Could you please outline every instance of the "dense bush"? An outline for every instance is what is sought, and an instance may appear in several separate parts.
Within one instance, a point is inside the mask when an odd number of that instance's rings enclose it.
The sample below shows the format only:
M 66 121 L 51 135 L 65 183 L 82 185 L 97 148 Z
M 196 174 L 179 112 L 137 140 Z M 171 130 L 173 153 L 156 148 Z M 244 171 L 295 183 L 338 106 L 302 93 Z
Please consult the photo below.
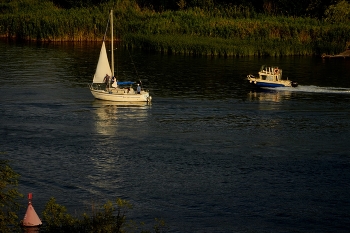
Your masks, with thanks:
M 19 223 L 17 213 L 20 208 L 19 199 L 24 196 L 19 193 L 17 189 L 19 174 L 12 170 L 12 169 L 9 165 L 9 161 L 0 159 L 0 232 L 14 232 L 19 231 Z
M 347 1 L 343 0 L 342 0 L 337 3 L 338 4 L 332 5 L 325 11 L 325 20 L 334 23 L 349 23 L 350 21 L 350 5 Z

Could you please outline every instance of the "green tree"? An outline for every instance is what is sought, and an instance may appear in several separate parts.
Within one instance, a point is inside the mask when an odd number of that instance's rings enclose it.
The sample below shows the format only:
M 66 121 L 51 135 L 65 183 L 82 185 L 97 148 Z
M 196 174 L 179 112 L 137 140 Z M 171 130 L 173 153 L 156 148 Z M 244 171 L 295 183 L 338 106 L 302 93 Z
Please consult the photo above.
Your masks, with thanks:
M 67 208 L 58 204 L 57 205 L 55 198 L 52 197 L 47 203 L 43 212 L 44 229 L 44 232 L 66 232 L 73 231 L 75 227 L 75 226 L 78 222 L 78 220 L 74 218 L 70 215 L 67 212 Z
M 186 1 L 184 0 L 179 0 L 177 3 L 178 7 L 179 5 L 180 10 L 184 10 L 186 6 Z
M 77 232 L 84 232 L 88 233 L 109 232 L 119 233 L 126 232 L 122 230 L 126 225 L 126 214 L 128 209 L 132 208 L 131 204 L 127 201 L 118 198 L 115 204 L 109 201 L 99 209 L 95 210 L 94 208 L 92 215 L 84 213 L 81 219 L 70 215 L 64 206 L 57 204 L 55 198 L 52 197 L 46 205 L 43 214 L 43 227 L 41 228 L 41 232 L 56 232 L 64 233 Z
M 124 232 L 123 229 L 125 225 L 126 221 L 126 214 L 127 210 L 132 208 L 132 205 L 128 201 L 117 198 L 116 205 L 109 201 L 105 204 L 101 210 L 93 214 L 93 216 L 91 217 L 85 214 L 82 226 L 83 225 L 93 232 L 112 232 L 119 233 Z
M 325 12 L 325 20 L 334 23 L 339 23 L 343 22 L 344 23 L 349 22 L 350 18 L 350 5 L 347 1 L 343 0 L 342 0 L 337 3 L 337 4 L 329 6 L 327 10 Z
M 19 174 L 13 171 L 9 164 L 9 160 L 0 160 L 0 232 L 7 232 L 18 231 L 20 230 L 19 225 L 18 217 L 16 213 L 20 210 L 19 198 L 23 198 L 23 195 L 18 192 L 17 188 L 18 184 Z

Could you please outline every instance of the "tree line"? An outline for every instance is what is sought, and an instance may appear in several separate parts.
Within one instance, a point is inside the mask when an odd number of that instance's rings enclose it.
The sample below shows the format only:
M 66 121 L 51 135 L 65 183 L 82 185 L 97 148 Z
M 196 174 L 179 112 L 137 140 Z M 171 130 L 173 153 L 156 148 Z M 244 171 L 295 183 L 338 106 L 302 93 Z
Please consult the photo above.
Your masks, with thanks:
M 152 9 L 158 12 L 169 10 L 175 11 L 198 7 L 199 8 L 209 10 L 213 10 L 218 7 L 227 7 L 238 6 L 250 8 L 250 11 L 270 15 L 278 15 L 298 17 L 309 17 L 321 19 L 324 15 L 325 12 L 330 6 L 335 5 L 340 1 L 336 0 L 305 0 L 301 1 L 279 0 L 135 0 L 138 5 L 142 8 L 147 8 Z M 104 3 L 111 2 L 111 0 L 50 0 L 56 5 L 63 8 L 88 7 L 99 5 Z
M 115 25 L 114 29 L 117 35 L 117 39 L 126 47 L 139 48 L 166 53 L 218 56 L 275 56 L 336 54 L 342 52 L 350 46 L 350 4 L 347 0 L 333 1 L 309 0 L 300 2 L 268 1 L 252 1 L 196 0 L 164 0 L 160 1 L 128 0 L 22 0 L 0 1 L 0 37 L 12 39 L 55 42 L 66 41 L 99 41 L 103 39 L 106 27 L 108 12 L 114 10 Z M 295 14 L 310 14 L 314 11 L 313 16 L 296 17 Z

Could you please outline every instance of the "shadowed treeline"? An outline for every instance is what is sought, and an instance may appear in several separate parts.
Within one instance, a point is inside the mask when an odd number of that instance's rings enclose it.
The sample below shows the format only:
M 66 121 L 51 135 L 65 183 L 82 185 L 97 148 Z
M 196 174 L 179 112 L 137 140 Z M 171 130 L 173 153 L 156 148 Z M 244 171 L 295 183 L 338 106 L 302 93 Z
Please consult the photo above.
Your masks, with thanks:
M 280 1 L 271 6 L 263 5 L 260 14 L 254 5 L 234 5 L 225 3 L 216 5 L 211 0 L 201 7 L 194 6 L 193 1 L 186 2 L 182 0 L 177 1 L 177 10 L 168 10 L 176 6 L 163 7 L 148 5 L 141 1 L 126 0 L 112 1 L 90 1 L 90 4 L 82 4 L 89 1 L 75 1 L 75 5 L 79 3 L 82 7 L 71 6 L 68 1 L 56 1 L 20 0 L 8 2 L 0 1 L 0 36 L 25 40 L 54 41 L 91 41 L 102 40 L 106 28 L 109 10 L 114 9 L 115 33 L 125 46 L 146 49 L 168 53 L 176 53 L 196 55 L 243 56 L 274 56 L 297 55 L 314 55 L 339 53 L 349 46 L 350 38 L 349 18 L 350 14 L 350 4 L 343 0 L 334 5 L 329 5 L 324 11 L 323 17 L 319 17 L 320 13 L 314 13 L 314 17 L 298 17 L 288 14 L 276 13 L 277 5 Z M 193 7 L 188 6 L 190 2 Z

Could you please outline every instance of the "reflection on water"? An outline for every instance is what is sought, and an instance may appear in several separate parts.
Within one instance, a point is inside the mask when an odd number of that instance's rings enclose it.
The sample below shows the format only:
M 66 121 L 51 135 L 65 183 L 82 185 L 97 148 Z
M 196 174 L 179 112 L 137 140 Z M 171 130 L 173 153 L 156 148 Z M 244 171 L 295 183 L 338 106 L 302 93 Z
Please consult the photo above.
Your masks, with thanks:
M 92 105 L 94 109 L 96 115 L 95 128 L 97 133 L 105 135 L 115 135 L 118 131 L 124 127 L 123 122 L 126 119 L 134 121 L 141 122 L 146 120 L 148 114 L 148 110 L 151 106 L 151 104 L 146 102 L 119 102 L 107 101 L 95 100 Z
M 248 98 L 250 101 L 254 101 L 269 102 L 269 101 L 274 102 L 280 102 L 284 100 L 290 99 L 292 93 L 288 91 L 284 91 L 268 90 L 253 90 L 248 93 Z
M 125 174 L 125 167 L 129 166 L 129 162 L 125 160 L 125 153 L 129 153 L 125 149 L 125 145 L 138 138 L 144 138 L 148 136 L 148 125 L 147 123 L 151 104 L 144 102 L 119 102 L 95 100 L 92 103 L 92 111 L 95 115 L 94 128 L 98 136 L 93 146 L 97 152 L 95 155 L 90 157 L 94 172 L 88 175 L 89 184 L 88 191 L 96 196 L 105 197 L 106 193 L 112 193 L 113 196 L 121 194 L 113 192 L 116 190 L 123 189 L 129 178 Z M 128 149 L 133 152 L 133 147 Z M 114 188 L 111 190 L 111 185 Z
M 100 100 L 96 99 L 95 101 L 94 99 L 93 105 L 94 107 L 103 106 L 118 106 L 122 108 L 123 107 L 131 108 L 146 109 L 152 104 L 148 102 L 124 102 L 108 101 Z

